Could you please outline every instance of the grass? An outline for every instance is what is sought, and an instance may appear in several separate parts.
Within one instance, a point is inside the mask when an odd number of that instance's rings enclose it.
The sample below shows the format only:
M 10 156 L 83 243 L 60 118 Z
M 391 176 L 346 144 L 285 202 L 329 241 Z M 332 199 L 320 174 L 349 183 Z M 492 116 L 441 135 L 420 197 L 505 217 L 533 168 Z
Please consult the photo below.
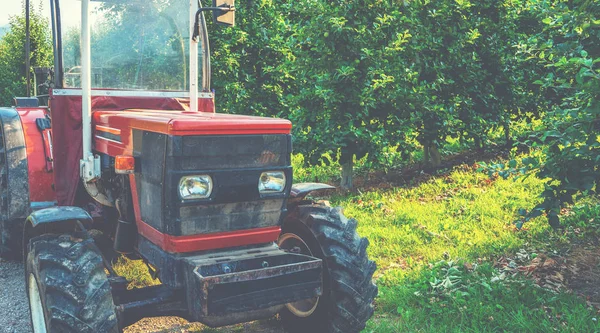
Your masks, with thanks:
M 445 176 L 436 178 L 417 187 L 375 191 L 332 198 L 333 202 L 345 207 L 345 214 L 360 220 L 358 232 L 370 240 L 369 254 L 378 264 L 377 278 L 380 289 L 376 314 L 367 327 L 367 332 L 495 332 L 499 331 L 522 332 L 600 332 L 594 311 L 588 308 L 583 300 L 574 295 L 554 293 L 537 287 L 527 280 L 518 278 L 508 281 L 497 279 L 498 272 L 492 267 L 492 257 L 514 252 L 525 246 L 545 244 L 550 247 L 562 241 L 550 228 L 542 217 L 527 223 L 524 230 L 517 230 L 512 223 L 517 217 L 517 209 L 533 207 L 543 186 L 541 181 L 531 176 L 526 181 L 507 179 L 490 180 L 487 176 L 468 168 L 460 168 Z M 599 213 L 592 203 L 583 203 L 568 220 L 583 230 L 589 230 L 589 217 Z M 562 244 L 573 240 L 563 238 Z
M 567 294 L 556 294 L 533 285 L 530 281 L 516 279 L 505 281 L 497 279 L 496 271 L 489 262 L 474 266 L 469 270 L 462 263 L 442 261 L 417 276 L 399 281 L 397 285 L 381 288 L 380 306 L 374 319 L 369 322 L 366 332 L 554 332 L 595 332 L 600 328 L 594 319 L 596 314 L 588 309 L 585 303 L 576 296 Z
M 153 279 L 149 272 L 148 267 L 140 260 L 131 260 L 123 256 L 118 258 L 117 262 L 112 265 L 116 273 L 122 276 L 124 276 L 130 281 L 128 285 L 128 289 L 157 285 L 161 282 L 157 279 Z
M 370 255 L 380 265 L 381 282 L 393 281 L 419 271 L 428 263 L 446 258 L 461 258 L 469 260 L 485 257 L 516 249 L 523 244 L 523 238 L 516 234 L 512 221 L 516 218 L 515 213 L 520 207 L 529 207 L 537 200 L 536 195 L 542 188 L 542 184 L 536 178 L 530 178 L 523 182 L 503 179 L 490 180 L 486 175 L 469 170 L 455 170 L 447 176 L 438 178 L 414 188 L 398 188 L 382 191 L 372 191 L 357 195 L 334 198 L 333 202 L 344 207 L 346 214 L 361 221 L 358 232 L 370 240 Z M 530 223 L 528 232 L 534 234 L 543 231 L 547 226 L 539 219 Z
M 369 256 L 379 264 L 375 277 L 380 289 L 375 315 L 369 322 L 365 332 L 591 332 L 600 332 L 596 312 L 587 306 L 584 300 L 572 294 L 556 293 L 538 287 L 523 277 L 500 279 L 499 273 L 493 266 L 494 258 L 527 247 L 561 248 L 581 239 L 600 236 L 600 225 L 594 221 L 600 214 L 600 205 L 594 200 L 584 200 L 567 212 L 565 219 L 565 233 L 551 231 L 543 217 L 528 222 L 523 229 L 517 230 L 513 224 L 519 208 L 532 208 L 538 201 L 538 195 L 543 188 L 543 182 L 531 176 L 525 180 L 493 179 L 471 167 L 462 166 L 445 175 L 441 175 L 417 186 L 335 195 L 329 198 L 332 204 L 344 207 L 347 216 L 356 218 L 359 222 L 358 232 L 370 241 Z M 301 159 L 295 156 L 297 180 L 326 179 L 337 171 L 335 165 L 303 168 Z M 142 264 L 122 261 L 117 264 L 117 271 L 137 280 L 138 286 L 156 283 L 147 277 L 146 268 Z

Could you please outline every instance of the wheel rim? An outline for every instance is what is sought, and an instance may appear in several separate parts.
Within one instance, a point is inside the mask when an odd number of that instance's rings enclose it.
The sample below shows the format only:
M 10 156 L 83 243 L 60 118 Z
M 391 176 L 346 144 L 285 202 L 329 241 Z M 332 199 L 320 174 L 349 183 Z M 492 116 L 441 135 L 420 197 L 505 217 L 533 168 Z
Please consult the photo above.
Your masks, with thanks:
M 31 272 L 29 276 L 28 286 L 28 290 L 30 307 L 32 323 L 34 333 L 46 333 L 46 323 L 44 315 L 43 308 L 39 291 L 36 279 L 34 275 Z
M 313 256 L 307 244 L 298 235 L 291 233 L 286 233 L 279 237 L 278 244 L 280 248 L 296 253 Z M 311 299 L 303 300 L 286 304 L 287 309 L 296 316 L 301 317 L 308 317 L 314 312 L 318 305 L 319 301 L 319 296 Z

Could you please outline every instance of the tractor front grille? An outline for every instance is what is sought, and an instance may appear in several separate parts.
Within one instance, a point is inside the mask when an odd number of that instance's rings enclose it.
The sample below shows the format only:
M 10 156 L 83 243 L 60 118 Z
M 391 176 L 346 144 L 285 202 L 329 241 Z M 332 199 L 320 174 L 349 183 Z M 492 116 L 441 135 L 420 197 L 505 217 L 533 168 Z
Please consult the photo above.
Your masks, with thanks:
M 286 199 L 289 195 L 292 180 L 291 159 L 291 135 L 237 135 L 215 136 L 169 136 L 162 134 L 134 130 L 134 150 L 141 161 L 140 175 L 136 179 L 138 183 L 142 220 L 161 232 L 176 236 L 203 234 L 261 228 L 279 225 L 286 206 Z M 211 197 L 207 199 L 188 201 L 181 201 L 178 192 L 178 184 L 182 176 L 208 174 L 212 177 L 214 185 Z M 263 171 L 281 170 L 285 172 L 288 185 L 283 193 L 266 195 L 261 195 L 258 191 L 258 181 Z
M 237 136 L 230 135 L 226 136 L 193 136 L 175 137 L 170 141 L 169 154 L 174 157 L 173 169 L 188 170 L 209 170 L 242 169 L 272 167 L 289 165 L 291 147 L 288 135 L 247 135 Z

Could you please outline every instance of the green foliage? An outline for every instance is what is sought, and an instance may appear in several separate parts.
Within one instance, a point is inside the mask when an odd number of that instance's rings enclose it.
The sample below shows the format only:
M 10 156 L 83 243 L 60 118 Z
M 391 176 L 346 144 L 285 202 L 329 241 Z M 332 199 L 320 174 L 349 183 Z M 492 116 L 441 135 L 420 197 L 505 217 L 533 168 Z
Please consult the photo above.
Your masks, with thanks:
M 31 72 L 33 67 L 52 67 L 52 45 L 50 31 L 48 21 L 38 12 L 32 8 L 30 15 L 30 31 L 31 69 L 25 68 L 25 15 L 10 17 L 9 29 L 6 33 L 0 40 L 0 105 L 5 106 L 12 105 L 14 96 L 26 96 L 26 75 L 27 69 Z
M 375 191 L 333 198 L 333 204 L 342 204 L 347 215 L 359 220 L 359 233 L 370 240 L 369 254 L 378 264 L 377 278 L 380 291 L 375 318 L 369 323 L 366 332 L 495 332 L 504 330 L 514 332 L 564 331 L 573 332 L 593 332 L 599 329 L 595 311 L 586 306 L 585 301 L 572 294 L 556 293 L 542 289 L 521 277 L 503 279 L 497 269 L 492 267 L 493 258 L 531 246 L 554 250 L 558 244 L 567 244 L 575 239 L 586 237 L 595 238 L 600 228 L 596 220 L 600 211 L 597 203 L 589 200 L 577 204 L 564 220 L 566 227 L 578 232 L 559 236 L 548 227 L 543 218 L 533 218 L 527 226 L 519 231 L 511 223 L 517 216 L 517 210 L 531 202 L 543 188 L 543 181 L 535 177 L 519 180 L 498 177 L 491 179 L 484 174 L 461 167 L 447 176 L 436 178 L 417 187 Z M 526 156 L 515 157 L 518 168 Z
M 534 173 L 541 179 L 546 180 L 541 196 L 544 200 L 529 211 L 522 210 L 523 217 L 517 222 L 519 226 L 533 217 L 545 214 L 553 227 L 559 227 L 559 213 L 565 204 L 572 204 L 576 195 L 594 195 L 598 193 L 600 180 L 600 142 L 597 132 L 600 127 L 600 72 L 597 65 L 600 61 L 600 4 L 595 1 L 581 0 L 577 1 L 557 1 L 537 3 L 531 7 L 531 11 L 544 25 L 543 31 L 531 35 L 518 46 L 521 66 L 529 68 L 532 74 L 528 84 L 537 86 L 537 95 L 545 97 L 545 100 L 538 99 L 541 108 L 546 110 L 543 120 L 543 130 L 523 140 L 522 145 L 539 149 L 543 153 L 541 157 L 523 159 L 522 164 L 517 168 L 517 163 L 492 167 L 490 171 L 504 177 L 514 174 Z
M 370 240 L 369 254 L 379 265 L 380 283 L 394 285 L 407 276 L 426 268 L 428 263 L 438 261 L 445 257 L 472 260 L 518 249 L 524 242 L 511 223 L 517 218 L 517 210 L 529 204 L 543 188 L 543 182 L 534 177 L 516 182 L 511 179 L 501 179 L 491 180 L 484 174 L 461 168 L 444 177 L 439 177 L 413 188 L 395 188 L 387 190 L 379 190 L 331 198 L 332 203 L 342 205 L 347 215 L 355 218 L 360 222 L 358 232 Z M 535 236 L 549 229 L 543 220 L 539 218 L 532 220 L 527 233 Z
M 593 312 L 589 310 L 583 300 L 572 294 L 557 294 L 540 288 L 531 282 L 519 278 L 504 280 L 500 279 L 497 272 L 489 263 L 473 264 L 463 261 L 454 262 L 442 260 L 432 265 L 431 269 L 405 281 L 399 286 L 379 288 L 381 297 L 378 304 L 389 315 L 380 320 L 373 320 L 367 328 L 367 332 L 496 332 L 500 331 L 521 332 L 549 332 L 553 331 L 572 332 L 595 332 L 600 328 Z
M 222 112 L 268 116 L 287 117 L 289 108 L 285 102 L 285 94 L 290 93 L 295 80 L 288 71 L 281 69 L 288 61 L 293 61 L 293 56 L 286 41 L 291 34 L 286 11 L 292 3 L 268 0 L 247 1 L 236 7 L 236 26 L 232 28 L 224 28 L 217 26 L 209 25 L 212 52 L 213 72 L 213 86 L 217 95 L 217 111 Z
M 593 1 L 574 1 L 573 3 L 559 2 L 549 9 L 543 22 L 548 25 L 543 34 L 533 38 L 532 42 L 538 41 L 531 51 L 536 52 L 538 65 L 545 67 L 545 75 L 540 82 L 544 94 L 557 96 L 548 102 L 548 106 L 551 111 L 545 120 L 547 128 L 534 142 L 545 145 L 546 158 L 544 162 L 534 166 L 538 168 L 538 177 L 549 179 L 542 194 L 545 201 L 536 207 L 545 211 L 551 224 L 557 227 L 559 210 L 564 203 L 572 203 L 574 194 L 594 194 L 599 190 L 600 172 L 600 143 L 597 132 L 600 127 L 600 72 L 597 67 L 600 57 L 600 3 Z
M 368 152 L 373 152 L 373 156 L 384 145 L 380 119 L 372 116 L 370 107 L 366 98 L 365 90 L 374 85 L 384 90 L 388 78 L 384 75 L 374 78 L 372 74 L 373 58 L 368 56 L 373 48 L 379 47 L 377 35 L 370 30 L 378 16 L 391 8 L 388 2 L 378 1 L 367 3 L 360 1 L 335 1 L 331 2 L 314 2 L 314 6 L 299 6 L 297 15 L 306 19 L 290 23 L 294 32 L 289 41 L 295 60 L 288 69 L 297 80 L 300 90 L 289 99 L 293 107 L 290 111 L 290 118 L 299 129 L 296 136 L 296 145 L 308 158 L 311 163 L 317 163 L 324 152 L 335 152 L 341 148 L 340 160 L 342 164 L 351 161 L 355 156 L 360 159 Z

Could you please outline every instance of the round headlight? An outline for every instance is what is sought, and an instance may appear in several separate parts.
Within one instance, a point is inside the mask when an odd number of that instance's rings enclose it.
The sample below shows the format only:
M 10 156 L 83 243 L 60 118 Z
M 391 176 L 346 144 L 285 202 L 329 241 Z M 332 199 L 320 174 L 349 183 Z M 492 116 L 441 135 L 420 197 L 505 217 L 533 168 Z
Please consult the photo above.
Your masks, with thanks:
M 212 178 L 208 175 L 201 175 L 197 176 L 185 176 L 180 179 L 179 186 L 179 192 L 180 198 L 184 200 L 193 199 L 201 199 L 208 198 L 211 194 L 213 186 Z
M 268 172 L 263 172 L 259 178 L 258 189 L 261 194 L 270 193 L 279 193 L 284 191 L 286 183 L 286 179 L 285 175 L 283 171 L 272 171 Z

